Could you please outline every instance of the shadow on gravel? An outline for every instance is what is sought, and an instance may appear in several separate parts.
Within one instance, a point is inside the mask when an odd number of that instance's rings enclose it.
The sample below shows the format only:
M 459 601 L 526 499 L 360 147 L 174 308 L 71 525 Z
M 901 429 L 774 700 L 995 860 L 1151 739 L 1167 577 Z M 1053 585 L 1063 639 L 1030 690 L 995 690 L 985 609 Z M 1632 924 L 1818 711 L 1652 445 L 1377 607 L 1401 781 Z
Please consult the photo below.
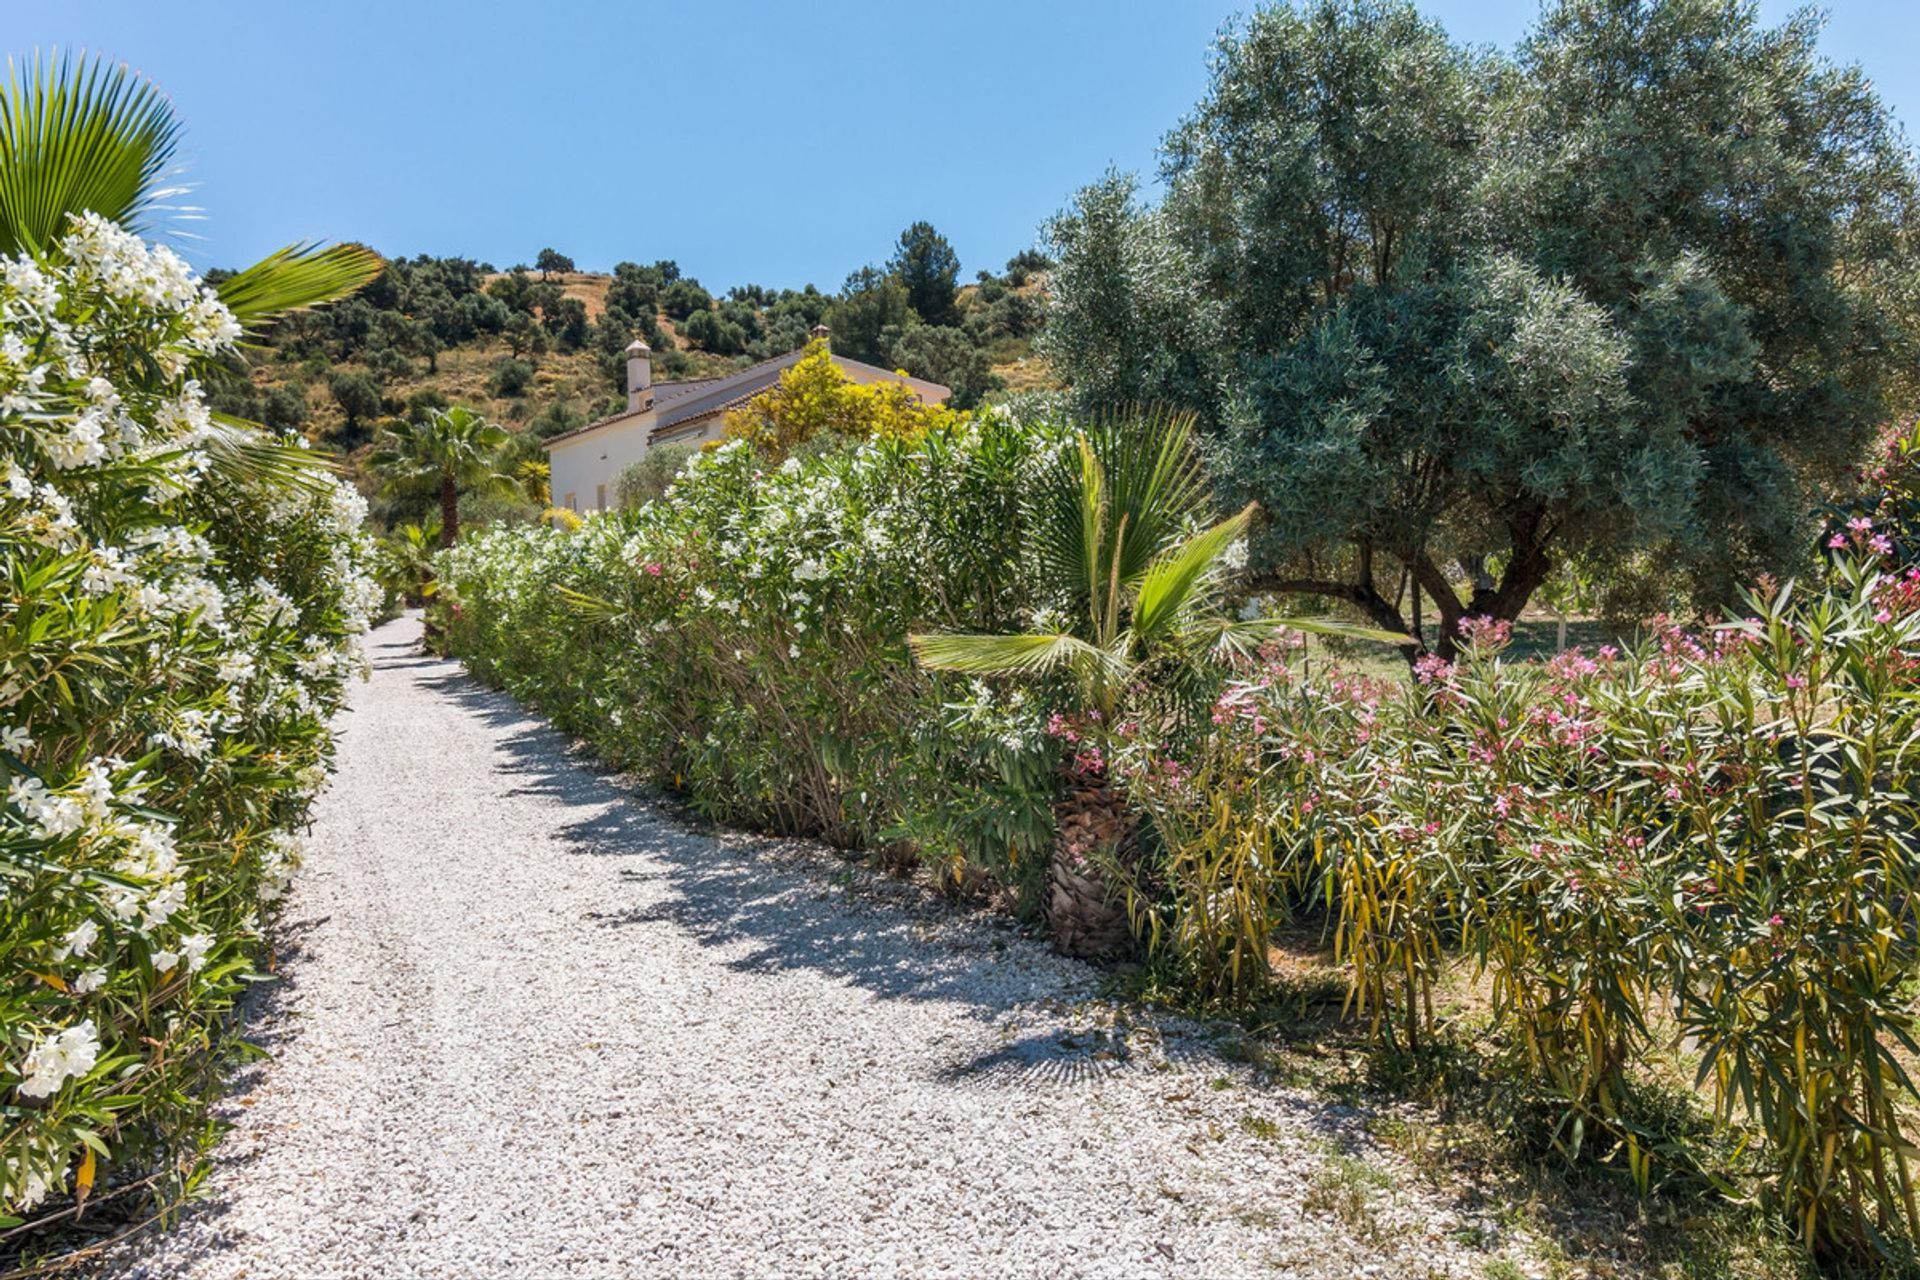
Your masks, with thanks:
M 710 945 L 746 949 L 726 962 L 741 973 L 811 968 L 890 999 L 942 1000 L 973 1005 L 989 1016 L 1054 992 L 1057 984 L 1009 968 L 1000 980 L 982 972 L 981 959 L 998 953 L 1013 935 L 1012 922 L 982 921 L 985 931 L 946 931 L 936 940 L 922 935 L 953 911 L 914 888 L 875 878 L 872 892 L 895 899 L 881 904 L 838 887 L 813 869 L 783 866 L 768 857 L 782 842 L 751 837 L 725 838 L 697 831 L 602 768 L 505 694 L 487 690 L 447 664 L 439 674 L 415 676 L 420 683 L 500 731 L 498 772 L 509 793 L 544 797 L 570 812 L 559 832 L 580 854 L 610 858 L 646 858 L 649 866 L 621 870 L 627 881 L 663 881 L 665 891 L 652 901 L 624 910 L 615 903 L 598 920 L 608 928 L 675 927 Z M 861 873 L 849 866 L 846 885 Z
M 546 797 L 569 812 L 560 834 L 583 856 L 646 861 L 617 868 L 617 882 L 658 887 L 648 902 L 623 908 L 615 901 L 591 918 L 611 929 L 672 928 L 736 953 L 725 963 L 741 973 L 806 968 L 851 983 L 884 999 L 944 1001 L 965 1007 L 982 1022 L 1006 1028 L 1004 1041 L 990 1048 L 962 1047 L 935 1078 L 954 1087 L 1047 1091 L 1085 1085 L 1145 1065 L 1121 1037 L 1062 1025 L 1071 1003 L 1096 991 L 1097 973 L 1075 963 L 1032 954 L 1020 966 L 994 963 L 1017 939 L 1017 925 L 1003 917 L 979 916 L 968 929 L 935 928 L 958 910 L 913 887 L 880 876 L 863 879 L 868 891 L 857 895 L 847 888 L 867 873 L 825 862 L 788 866 L 770 856 L 789 842 L 746 836 L 724 838 L 697 830 L 598 764 L 508 695 L 483 688 L 453 663 L 412 678 L 497 730 L 501 784 L 509 793 Z M 1229 1061 L 1209 1036 L 1166 1027 L 1158 1040 L 1156 1061 L 1185 1072 L 1225 1076 Z M 1351 1135 L 1357 1114 L 1350 1109 L 1263 1089 L 1262 1098 L 1322 1135 Z M 1160 1021 L 1148 1011 L 1136 1028 Z

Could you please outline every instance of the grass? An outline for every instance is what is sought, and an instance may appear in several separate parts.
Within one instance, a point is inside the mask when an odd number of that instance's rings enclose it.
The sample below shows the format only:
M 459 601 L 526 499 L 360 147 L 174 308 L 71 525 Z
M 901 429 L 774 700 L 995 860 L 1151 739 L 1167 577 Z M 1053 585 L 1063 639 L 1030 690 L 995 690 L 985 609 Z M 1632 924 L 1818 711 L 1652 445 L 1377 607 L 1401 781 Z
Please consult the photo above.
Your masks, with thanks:
M 1330 663 L 1351 674 L 1387 681 L 1406 680 L 1409 668 L 1398 649 L 1372 642 L 1309 638 L 1303 659 L 1310 671 L 1317 665 Z M 1551 658 L 1558 652 L 1558 620 L 1550 616 L 1525 616 L 1513 626 L 1513 641 L 1505 656 L 1510 662 Z M 1566 648 L 1595 649 L 1603 645 L 1623 646 L 1633 637 L 1598 619 L 1569 617 L 1566 628 Z
M 1394 1186 L 1391 1177 L 1359 1157 L 1330 1146 L 1323 1153 L 1322 1160 L 1303 1197 L 1302 1206 L 1306 1212 L 1334 1218 L 1355 1235 L 1371 1241 L 1378 1241 L 1383 1233 L 1377 1207 L 1379 1198 Z

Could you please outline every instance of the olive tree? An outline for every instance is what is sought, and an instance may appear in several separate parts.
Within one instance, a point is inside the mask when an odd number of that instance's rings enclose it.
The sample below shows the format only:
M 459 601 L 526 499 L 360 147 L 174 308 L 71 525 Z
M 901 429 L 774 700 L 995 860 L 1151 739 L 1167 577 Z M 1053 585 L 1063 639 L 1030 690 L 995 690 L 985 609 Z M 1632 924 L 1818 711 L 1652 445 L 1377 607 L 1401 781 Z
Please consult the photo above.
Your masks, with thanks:
M 1407 600 L 1434 600 L 1447 653 L 1467 616 L 1516 617 L 1557 566 L 1572 557 L 1617 574 L 1640 562 L 1680 571 L 1701 604 L 1724 603 L 1736 578 L 1795 566 L 1811 544 L 1809 514 L 1828 473 L 1852 462 L 1887 409 L 1887 385 L 1909 350 L 1886 282 L 1907 278 L 1914 179 L 1897 127 L 1859 72 L 1822 61 L 1812 16 L 1768 30 L 1751 6 L 1726 0 L 1560 0 L 1511 57 L 1469 51 L 1399 0 L 1321 0 L 1261 10 L 1221 39 L 1209 92 L 1163 148 L 1164 201 L 1147 208 L 1123 175 L 1089 188 L 1051 225 L 1054 307 L 1044 345 L 1086 402 L 1167 401 L 1200 411 L 1235 502 L 1262 504 L 1253 562 L 1268 588 L 1343 598 L 1384 626 L 1407 632 Z

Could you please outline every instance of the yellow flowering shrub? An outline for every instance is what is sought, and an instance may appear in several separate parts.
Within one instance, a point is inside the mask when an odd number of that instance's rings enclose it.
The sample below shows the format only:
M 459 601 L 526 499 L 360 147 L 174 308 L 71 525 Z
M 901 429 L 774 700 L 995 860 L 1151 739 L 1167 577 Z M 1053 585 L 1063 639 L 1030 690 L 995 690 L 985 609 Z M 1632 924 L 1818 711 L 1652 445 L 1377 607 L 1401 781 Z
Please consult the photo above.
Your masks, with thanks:
M 760 457 L 780 459 L 819 434 L 830 433 L 852 439 L 914 439 L 933 428 L 957 425 L 966 415 L 960 411 L 923 403 L 907 386 L 893 381 L 865 385 L 846 378 L 834 363 L 824 340 L 811 343 L 802 358 L 783 373 L 778 386 L 727 416 L 725 427 L 727 437 L 751 441 Z

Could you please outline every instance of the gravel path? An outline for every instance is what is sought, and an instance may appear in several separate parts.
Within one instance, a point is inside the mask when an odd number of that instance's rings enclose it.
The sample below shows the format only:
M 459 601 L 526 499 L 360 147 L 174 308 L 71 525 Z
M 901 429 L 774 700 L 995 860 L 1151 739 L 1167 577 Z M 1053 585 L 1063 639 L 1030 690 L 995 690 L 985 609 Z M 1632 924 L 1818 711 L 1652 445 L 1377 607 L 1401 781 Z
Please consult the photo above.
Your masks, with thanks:
M 1100 1002 L 1091 969 L 1055 958 L 1000 919 L 948 910 L 915 887 L 866 875 L 805 844 L 694 834 L 578 754 L 508 698 L 479 689 L 454 664 L 418 655 L 418 623 L 403 618 L 374 634 L 375 674 L 346 714 L 338 778 L 321 804 L 310 857 L 284 916 L 283 975 L 255 1029 L 274 1057 L 242 1078 L 224 1110 L 233 1123 L 204 1199 L 173 1232 L 143 1236 L 108 1257 L 102 1274 L 146 1278 L 793 1276 L 1479 1276 L 1485 1259 L 1457 1242 L 1461 1221 L 1363 1138 L 1354 1112 L 1253 1082 L 1197 1029 Z

